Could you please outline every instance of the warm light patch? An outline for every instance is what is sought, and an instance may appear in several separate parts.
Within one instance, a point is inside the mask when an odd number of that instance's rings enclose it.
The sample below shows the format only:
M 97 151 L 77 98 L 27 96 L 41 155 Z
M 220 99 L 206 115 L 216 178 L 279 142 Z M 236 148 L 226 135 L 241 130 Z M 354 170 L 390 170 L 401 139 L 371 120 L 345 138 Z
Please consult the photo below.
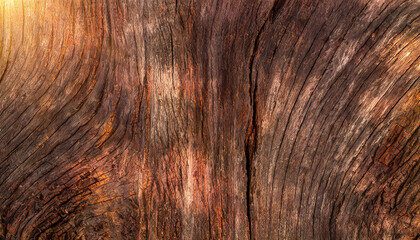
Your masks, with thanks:
M 11 6 L 15 5 L 15 0 L 0 0 L 2 3 L 3 1 L 3 3 L 7 8 L 7 6 Z

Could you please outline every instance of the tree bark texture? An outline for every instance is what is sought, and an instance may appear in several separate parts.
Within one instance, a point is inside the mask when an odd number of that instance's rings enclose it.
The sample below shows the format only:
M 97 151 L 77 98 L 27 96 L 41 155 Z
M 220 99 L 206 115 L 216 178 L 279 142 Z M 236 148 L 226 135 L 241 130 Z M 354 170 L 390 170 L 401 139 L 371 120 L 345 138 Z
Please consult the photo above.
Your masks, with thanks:
M 420 232 L 420 59 L 420 1 L 414 0 L 89 0 L 0 0 L 0 239 L 417 239 Z

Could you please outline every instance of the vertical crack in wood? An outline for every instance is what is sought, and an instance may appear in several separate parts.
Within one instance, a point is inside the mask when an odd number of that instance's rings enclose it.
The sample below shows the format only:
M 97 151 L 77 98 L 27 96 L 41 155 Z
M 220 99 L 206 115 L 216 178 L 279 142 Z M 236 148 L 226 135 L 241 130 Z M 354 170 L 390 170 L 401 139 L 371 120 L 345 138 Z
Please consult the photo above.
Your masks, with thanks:
M 256 85 L 254 91 L 250 90 L 250 97 L 252 110 L 249 130 L 245 139 L 245 148 L 246 164 L 247 184 L 246 197 L 247 213 L 249 232 L 249 239 L 252 239 L 252 232 L 251 211 L 251 201 L 252 203 L 251 194 L 251 188 L 252 166 L 252 162 L 256 144 L 257 144 L 256 139 L 256 133 L 257 129 L 256 122 L 256 106 L 255 101 Z M 251 84 L 250 87 L 251 90 Z
M 269 14 L 269 17 L 272 24 L 274 21 L 278 15 L 278 14 L 283 7 L 286 1 L 287 0 L 276 0 Z
M 268 19 L 268 17 L 264 22 L 262 26 L 259 30 L 257 35 L 255 39 L 249 63 L 249 96 L 250 100 L 251 114 L 249 128 L 248 132 L 246 133 L 245 144 L 246 167 L 247 177 L 247 191 L 246 195 L 247 199 L 247 215 L 249 227 L 249 238 L 252 239 L 252 228 L 251 213 L 252 195 L 251 190 L 252 165 L 253 157 L 256 149 L 257 143 L 257 106 L 256 101 L 257 85 L 256 78 L 254 85 L 252 81 L 253 70 L 253 65 L 261 34 L 263 30 Z
M 249 78 L 248 76 L 249 84 L 249 89 L 250 107 L 252 108 L 251 113 L 249 128 L 246 134 L 245 143 L 246 166 L 247 178 L 247 190 L 246 196 L 248 225 L 249 229 L 249 239 L 253 239 L 252 236 L 252 220 L 251 216 L 252 194 L 252 182 L 251 180 L 253 172 L 253 160 L 256 149 L 258 142 L 257 138 L 258 134 L 257 113 L 257 104 L 256 100 L 257 88 L 257 77 L 255 77 L 254 84 L 252 80 L 253 76 L 253 68 L 254 62 L 262 33 L 269 19 L 273 23 L 277 13 L 282 9 L 286 0 L 277 0 L 273 5 L 262 25 L 259 29 L 254 41 L 254 45 L 253 46 L 249 63 Z

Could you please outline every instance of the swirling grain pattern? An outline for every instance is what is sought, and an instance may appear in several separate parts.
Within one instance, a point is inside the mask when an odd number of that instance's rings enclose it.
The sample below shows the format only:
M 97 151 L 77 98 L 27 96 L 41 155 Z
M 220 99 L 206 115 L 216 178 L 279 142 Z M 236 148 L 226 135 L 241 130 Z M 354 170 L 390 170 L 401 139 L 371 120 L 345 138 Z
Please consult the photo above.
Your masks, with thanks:
M 417 239 L 420 235 L 420 1 L 414 0 L 168 0 L 0 0 L 0 239 Z

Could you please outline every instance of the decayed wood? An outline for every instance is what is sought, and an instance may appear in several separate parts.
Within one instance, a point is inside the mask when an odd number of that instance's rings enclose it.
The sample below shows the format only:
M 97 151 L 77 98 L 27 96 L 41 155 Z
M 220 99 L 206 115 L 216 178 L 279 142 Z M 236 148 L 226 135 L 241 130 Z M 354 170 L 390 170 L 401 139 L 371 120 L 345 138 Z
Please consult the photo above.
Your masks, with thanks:
M 420 232 L 419 158 L 420 136 L 420 75 L 419 54 L 420 2 L 416 0 L 269 0 L 209 0 L 205 1 L 157 0 L 0 0 L 0 239 L 371 239 L 418 239 Z

